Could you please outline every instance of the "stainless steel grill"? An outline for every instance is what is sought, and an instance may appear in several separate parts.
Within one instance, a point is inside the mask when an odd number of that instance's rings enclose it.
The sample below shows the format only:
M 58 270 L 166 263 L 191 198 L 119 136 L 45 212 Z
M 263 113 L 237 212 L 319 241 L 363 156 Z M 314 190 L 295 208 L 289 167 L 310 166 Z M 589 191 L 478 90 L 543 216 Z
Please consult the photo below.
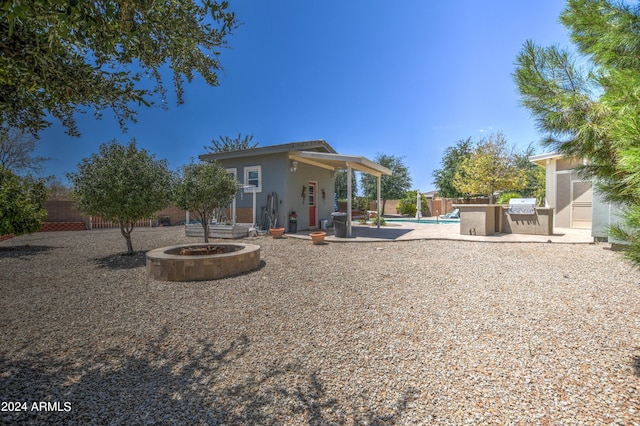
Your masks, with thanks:
M 509 202 L 508 214 L 512 215 L 525 214 L 529 215 L 535 213 L 536 199 L 534 198 L 512 198 Z

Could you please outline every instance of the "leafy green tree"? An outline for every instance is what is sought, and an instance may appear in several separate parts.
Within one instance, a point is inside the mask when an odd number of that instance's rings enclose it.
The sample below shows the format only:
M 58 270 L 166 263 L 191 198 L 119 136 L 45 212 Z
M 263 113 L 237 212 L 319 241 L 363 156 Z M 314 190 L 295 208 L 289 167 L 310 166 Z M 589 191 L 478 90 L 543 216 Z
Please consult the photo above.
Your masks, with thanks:
M 227 11 L 229 2 L 210 0 L 193 1 L 107 0 L 55 2 L 45 0 L 4 2 L 0 12 L 0 121 L 10 126 L 35 133 L 50 125 L 49 116 L 60 120 L 70 135 L 79 135 L 74 114 L 93 109 L 97 117 L 104 109 L 111 109 L 122 127 L 137 116 L 132 105 L 150 105 L 155 97 L 164 100 L 166 91 L 161 76 L 161 69 L 171 69 L 178 103 L 182 104 L 184 80 L 191 82 L 197 72 L 212 87 L 218 84 L 217 71 L 221 69 L 219 60 L 220 48 L 226 45 L 226 38 L 237 25 L 234 13 Z
M 519 191 L 526 186 L 526 174 L 524 170 L 517 167 L 514 156 L 507 150 L 507 141 L 499 131 L 497 134 L 484 138 L 479 142 L 471 156 L 463 160 L 455 177 L 453 183 L 456 189 L 467 196 L 482 195 L 488 196 L 492 204 L 497 191 Z
M 625 252 L 636 264 L 640 264 L 640 152 L 637 141 L 640 137 L 640 93 L 637 89 L 640 85 L 640 36 L 637 30 L 640 20 L 640 13 L 637 6 L 603 0 L 569 0 L 559 20 L 571 31 L 571 37 L 581 57 L 576 58 L 566 50 L 556 46 L 542 47 L 528 40 L 517 57 L 514 77 L 521 95 L 521 103 L 532 112 L 538 126 L 546 135 L 545 144 L 567 156 L 587 160 L 586 164 L 578 169 L 581 175 L 594 178 L 599 192 L 608 200 L 621 206 L 624 216 L 622 222 L 609 230 L 612 236 L 628 243 Z
M 417 190 L 411 190 L 407 191 L 404 198 L 400 200 L 396 209 L 399 214 L 407 215 L 411 216 L 415 216 L 417 212 Z M 421 193 L 421 212 L 423 216 L 430 216 L 428 206 L 427 198 Z
M 175 202 L 178 207 L 196 213 L 203 227 L 204 233 L 204 242 L 207 243 L 209 238 L 209 225 L 214 213 L 214 210 L 228 206 L 241 186 L 234 177 L 228 174 L 224 168 L 215 162 L 190 163 L 181 168 L 175 192 Z
M 335 174 L 335 191 L 339 199 L 343 200 L 347 198 L 347 170 L 337 170 Z M 352 171 L 351 188 L 352 192 L 352 196 L 356 196 L 358 192 L 356 173 L 353 169 Z
M 460 166 L 464 160 L 470 157 L 473 151 L 473 144 L 470 137 L 466 139 L 459 140 L 455 146 L 449 147 L 444 152 L 441 162 L 441 168 L 433 172 L 434 183 L 438 189 L 438 196 L 446 198 L 461 198 L 466 196 L 456 188 L 453 183 L 455 176 L 459 172 Z
M 204 149 L 212 153 L 245 150 L 254 148 L 258 146 L 258 142 L 253 142 L 253 134 L 242 137 L 239 133 L 236 138 L 231 138 L 228 136 L 220 136 L 216 139 L 211 140 L 212 146 L 204 146 Z
M 515 164 L 518 169 L 524 170 L 525 176 L 526 186 L 519 191 L 519 197 L 536 198 L 539 205 L 544 201 L 546 190 L 546 177 L 544 168 L 530 161 L 529 157 L 535 154 L 535 150 L 533 144 L 530 144 L 524 151 L 514 153 L 515 159 Z
M 47 218 L 47 212 L 42 205 L 47 197 L 46 181 L 42 179 L 37 179 L 29 175 L 22 177 L 17 175 L 7 168 L 0 166 L 0 235 L 12 234 L 21 235 L 41 230 L 42 222 Z
M 11 170 L 15 172 L 24 171 L 31 171 L 37 173 L 41 172 L 43 163 L 49 159 L 45 157 L 38 156 L 34 156 L 34 152 L 37 147 L 37 139 L 31 135 L 12 128 L 0 127 L 0 166 Z
M 410 189 L 412 181 L 408 169 L 404 164 L 403 157 L 399 157 L 385 154 L 378 154 L 374 161 L 392 171 L 392 175 L 388 176 L 384 175 L 381 178 L 381 193 L 382 203 L 381 214 L 384 214 L 386 200 L 400 199 L 404 197 L 405 192 Z M 364 195 L 369 198 L 375 200 L 377 199 L 377 177 L 369 174 L 363 173 L 361 177 L 361 185 Z
M 97 154 L 93 154 L 88 158 L 84 158 L 78 166 L 78 172 L 66 174 L 71 183 L 72 195 L 80 211 L 90 215 L 98 216 L 118 224 L 121 232 L 126 241 L 128 254 L 134 254 L 131 236 L 136 221 L 150 217 L 170 204 L 172 192 L 173 175 L 168 169 L 166 160 L 157 160 L 144 149 L 138 149 L 134 141 L 124 146 L 115 141 L 101 145 Z

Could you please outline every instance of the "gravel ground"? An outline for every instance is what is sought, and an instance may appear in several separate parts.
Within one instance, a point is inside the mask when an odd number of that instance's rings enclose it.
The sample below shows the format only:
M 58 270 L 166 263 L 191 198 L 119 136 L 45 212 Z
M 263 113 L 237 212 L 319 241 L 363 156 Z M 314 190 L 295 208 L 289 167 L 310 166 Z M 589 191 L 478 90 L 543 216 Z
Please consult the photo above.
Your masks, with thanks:
M 147 278 L 143 254 L 132 257 L 119 256 L 126 246 L 118 231 L 40 233 L 0 242 L 0 423 L 115 424 L 505 424 L 640 424 L 640 272 L 604 245 L 501 244 L 448 241 L 418 241 L 387 243 L 334 243 L 316 247 L 306 240 L 260 237 L 247 239 L 261 246 L 262 266 L 256 271 L 222 280 L 192 283 L 160 282 Z M 134 248 L 144 250 L 198 240 L 184 236 L 183 227 L 134 230 Z

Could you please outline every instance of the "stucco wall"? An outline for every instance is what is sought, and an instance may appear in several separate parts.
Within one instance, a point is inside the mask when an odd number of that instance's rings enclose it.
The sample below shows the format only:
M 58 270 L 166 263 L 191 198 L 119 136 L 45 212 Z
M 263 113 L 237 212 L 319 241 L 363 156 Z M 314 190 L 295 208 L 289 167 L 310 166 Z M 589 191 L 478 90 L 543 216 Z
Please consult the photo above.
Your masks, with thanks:
M 278 202 L 277 225 L 287 228 L 289 215 L 292 211 L 296 212 L 298 219 L 298 230 L 304 230 L 309 229 L 309 211 L 308 194 L 303 200 L 302 195 L 302 187 L 308 185 L 309 181 L 316 181 L 318 190 L 317 203 L 316 228 L 320 219 L 331 219 L 330 214 L 333 210 L 334 179 L 330 170 L 299 162 L 295 172 L 291 171 L 291 163 L 288 157 L 288 153 L 277 153 L 257 157 L 220 160 L 219 162 L 224 168 L 236 168 L 238 180 L 244 185 L 244 167 L 261 165 L 262 183 L 262 191 L 256 194 L 256 220 L 260 226 L 263 222 L 264 213 L 267 207 L 268 196 L 273 193 L 277 194 Z M 238 222 L 251 222 L 252 196 L 251 192 L 236 195 L 237 217 Z M 322 199 L 322 189 L 324 190 L 326 196 Z
M 288 223 L 288 216 L 291 211 L 295 211 L 297 215 L 298 230 L 305 230 L 319 227 L 319 220 L 325 219 L 331 222 L 331 214 L 334 210 L 334 190 L 335 186 L 334 179 L 330 170 L 303 163 L 298 163 L 296 172 L 289 172 L 289 177 L 287 183 L 286 218 Z M 317 182 L 316 207 L 316 220 L 312 225 L 310 221 L 308 187 L 310 181 Z M 303 187 L 307 188 L 305 192 L 305 198 L 302 197 Z M 322 190 L 324 190 L 324 198 L 322 195 Z
M 553 235 L 553 208 L 536 208 L 535 214 L 525 215 L 512 215 L 508 214 L 508 206 L 502 207 L 502 215 L 500 227 L 502 233 L 524 234 L 533 235 Z

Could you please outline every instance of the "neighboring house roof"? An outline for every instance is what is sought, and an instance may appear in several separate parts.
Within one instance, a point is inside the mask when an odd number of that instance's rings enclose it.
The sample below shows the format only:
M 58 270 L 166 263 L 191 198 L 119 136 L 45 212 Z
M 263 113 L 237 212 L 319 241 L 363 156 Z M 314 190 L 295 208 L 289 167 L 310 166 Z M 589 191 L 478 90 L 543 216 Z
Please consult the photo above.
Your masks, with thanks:
M 330 153 L 337 153 L 325 140 L 312 140 L 314 141 L 297 142 L 253 148 L 242 150 L 211 153 L 199 155 L 199 159 L 202 161 L 208 161 L 249 157 L 302 150 L 307 151 L 316 151 Z

